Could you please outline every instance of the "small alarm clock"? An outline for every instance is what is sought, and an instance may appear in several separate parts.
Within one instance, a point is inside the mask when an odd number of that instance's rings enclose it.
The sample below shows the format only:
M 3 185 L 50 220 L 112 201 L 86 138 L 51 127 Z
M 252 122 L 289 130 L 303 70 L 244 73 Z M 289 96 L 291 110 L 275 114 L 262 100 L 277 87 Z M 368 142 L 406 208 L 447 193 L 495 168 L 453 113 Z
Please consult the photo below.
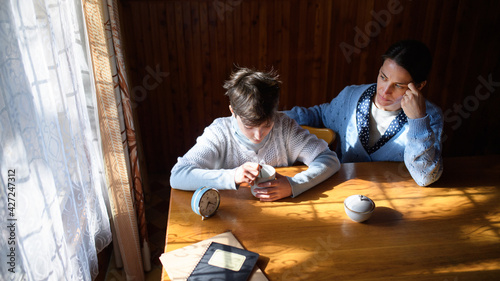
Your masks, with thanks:
M 204 186 L 197 189 L 194 193 L 192 197 L 191 204 L 192 209 L 196 214 L 201 215 L 203 220 L 215 214 L 219 206 L 220 202 L 220 195 L 217 189 L 210 187 Z

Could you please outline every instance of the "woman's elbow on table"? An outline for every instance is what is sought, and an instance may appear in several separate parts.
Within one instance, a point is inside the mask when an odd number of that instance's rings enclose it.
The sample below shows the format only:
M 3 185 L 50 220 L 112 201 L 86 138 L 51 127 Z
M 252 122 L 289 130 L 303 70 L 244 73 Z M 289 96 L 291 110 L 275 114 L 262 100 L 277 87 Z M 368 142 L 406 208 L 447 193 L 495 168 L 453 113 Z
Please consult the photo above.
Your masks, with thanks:
M 430 187 L 432 186 L 429 186 L 438 180 L 442 174 L 442 170 L 443 172 L 442 166 L 440 166 L 433 171 L 429 173 L 428 174 L 423 172 L 415 174 L 416 173 L 410 173 L 412 177 L 417 184 L 422 187 Z

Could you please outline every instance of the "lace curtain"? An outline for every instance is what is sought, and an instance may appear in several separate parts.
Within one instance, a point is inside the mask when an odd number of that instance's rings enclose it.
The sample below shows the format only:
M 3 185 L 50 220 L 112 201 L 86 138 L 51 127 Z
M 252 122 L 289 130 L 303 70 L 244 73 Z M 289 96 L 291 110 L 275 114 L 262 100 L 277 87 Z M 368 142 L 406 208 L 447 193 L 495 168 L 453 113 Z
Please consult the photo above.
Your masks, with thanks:
M 78 0 L 0 0 L 0 195 L 1 240 L 0 271 L 2 280 L 90 280 L 98 274 L 97 253 L 111 242 L 111 232 L 105 202 L 105 179 L 96 114 L 96 98 L 92 72 L 89 68 L 89 56 L 82 11 L 82 3 Z

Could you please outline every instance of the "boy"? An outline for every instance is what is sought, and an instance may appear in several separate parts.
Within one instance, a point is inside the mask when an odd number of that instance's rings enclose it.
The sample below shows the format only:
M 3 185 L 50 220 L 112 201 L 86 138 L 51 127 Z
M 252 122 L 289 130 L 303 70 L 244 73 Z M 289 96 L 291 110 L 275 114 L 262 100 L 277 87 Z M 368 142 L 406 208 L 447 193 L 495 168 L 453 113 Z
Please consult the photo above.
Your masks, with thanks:
M 229 97 L 232 116 L 219 118 L 206 128 L 195 144 L 184 156 L 179 158 L 171 173 L 170 181 L 172 188 L 193 191 L 202 186 L 212 186 L 221 190 L 226 189 L 235 190 L 243 183 L 253 184 L 259 173 L 260 164 L 264 163 L 275 167 L 289 166 L 298 161 L 307 165 L 308 169 L 292 177 L 287 177 L 277 174 L 275 180 L 259 184 L 256 196 L 262 201 L 273 201 L 290 196 L 295 197 L 330 177 L 340 169 L 340 163 L 335 153 L 329 150 L 327 143 L 303 129 L 292 119 L 277 111 L 280 91 L 280 82 L 276 74 L 259 72 L 245 68 L 239 68 L 223 86 L 228 91 L 224 94 Z

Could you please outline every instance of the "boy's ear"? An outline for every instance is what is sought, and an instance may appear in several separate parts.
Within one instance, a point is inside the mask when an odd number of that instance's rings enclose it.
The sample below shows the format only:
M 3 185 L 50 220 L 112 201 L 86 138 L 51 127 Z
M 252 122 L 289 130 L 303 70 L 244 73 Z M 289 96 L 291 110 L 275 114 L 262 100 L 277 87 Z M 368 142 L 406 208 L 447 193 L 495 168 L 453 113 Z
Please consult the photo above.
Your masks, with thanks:
M 235 115 L 233 110 L 230 104 L 229 107 L 230 111 L 233 116 Z

